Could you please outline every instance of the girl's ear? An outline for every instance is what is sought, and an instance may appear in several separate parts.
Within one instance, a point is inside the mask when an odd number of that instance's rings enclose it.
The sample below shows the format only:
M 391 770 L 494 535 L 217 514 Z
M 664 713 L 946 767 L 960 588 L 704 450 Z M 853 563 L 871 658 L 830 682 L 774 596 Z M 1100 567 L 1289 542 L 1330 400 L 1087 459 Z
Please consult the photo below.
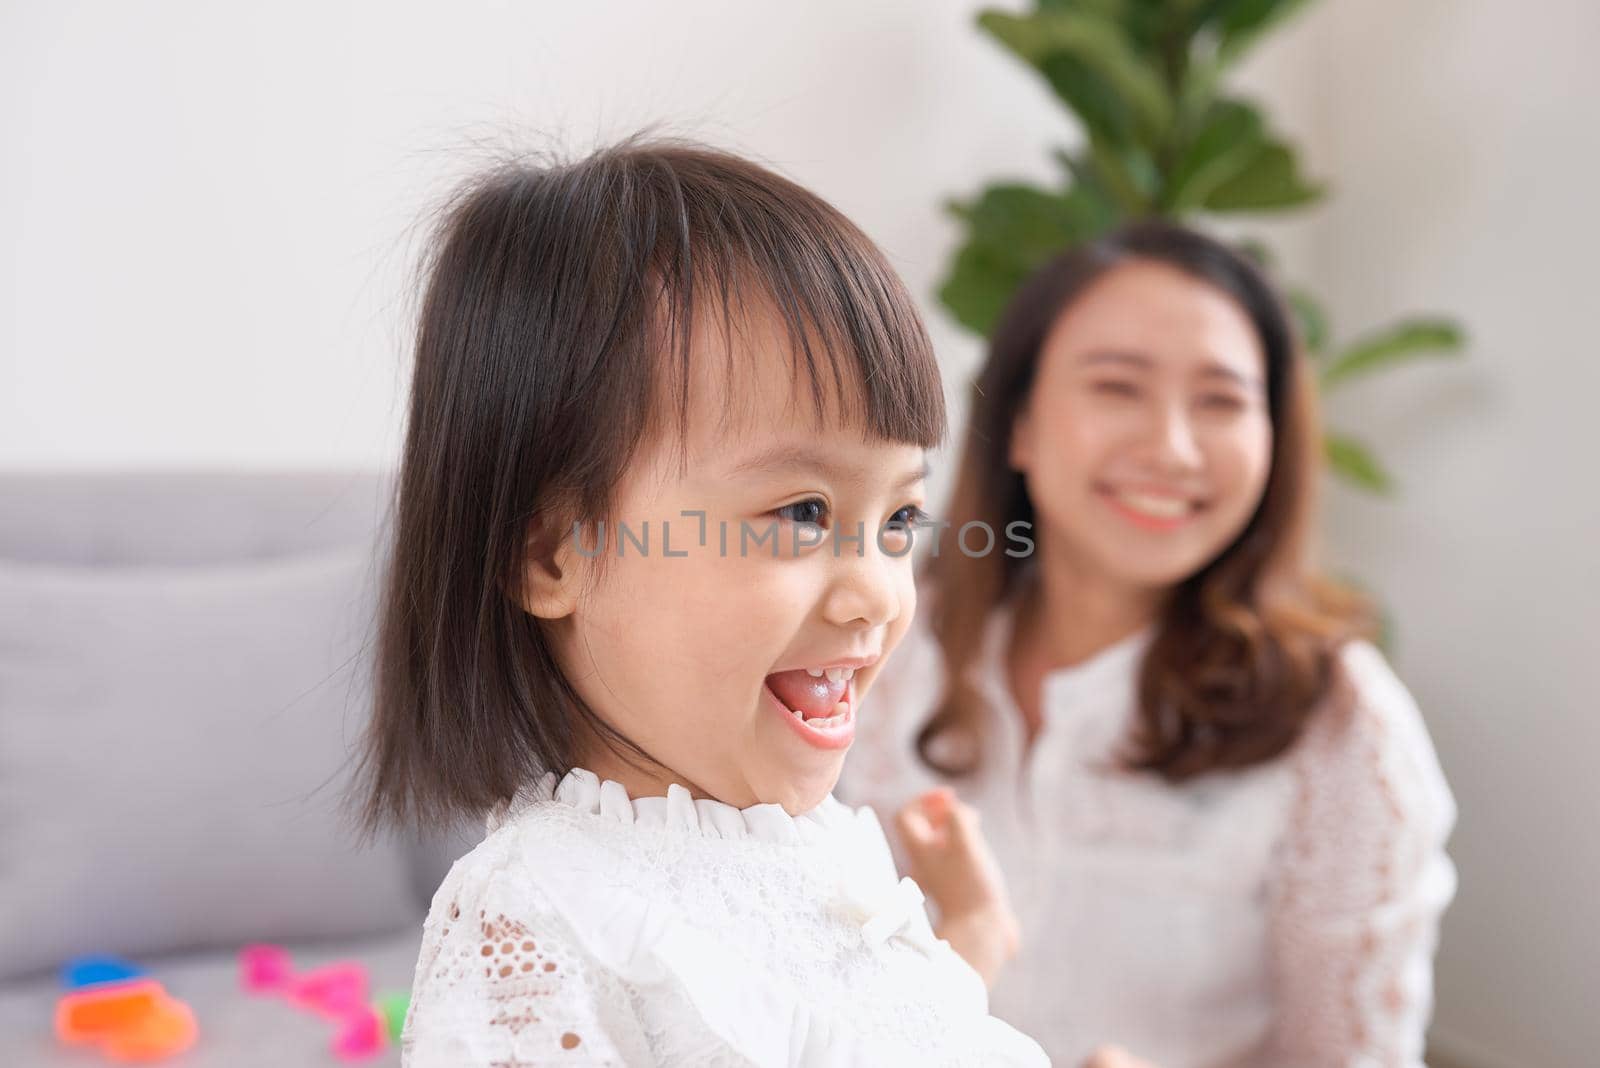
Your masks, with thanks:
M 584 560 L 577 552 L 572 540 L 576 535 L 565 536 L 535 522 L 530 524 L 523 562 L 521 587 L 517 599 L 526 612 L 538 618 L 550 620 L 565 618 L 575 611 L 582 574 Z

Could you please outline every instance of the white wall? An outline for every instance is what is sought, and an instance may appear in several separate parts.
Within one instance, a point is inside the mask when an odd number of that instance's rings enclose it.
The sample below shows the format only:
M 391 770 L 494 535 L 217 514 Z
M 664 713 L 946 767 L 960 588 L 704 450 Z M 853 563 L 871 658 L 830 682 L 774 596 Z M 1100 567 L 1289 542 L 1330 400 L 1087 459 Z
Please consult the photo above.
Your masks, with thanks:
M 1462 812 L 1452 849 L 1461 877 L 1460 895 L 1446 919 L 1439 965 L 1435 1044 L 1475 1064 L 1528 1068 L 1600 1064 L 1600 830 L 1600 724 L 1593 685 L 1600 656 L 1600 418 L 1600 333 L 1596 319 L 1600 240 L 1594 176 L 1599 173 L 1600 7 L 1589 0 L 1506 3 L 1499 0 L 1339 0 L 1310 16 L 1320 153 L 1338 186 L 1315 242 L 1315 271 L 1339 322 L 1355 328 L 1418 309 L 1454 312 L 1472 331 L 1471 355 L 1463 364 L 1420 366 L 1352 390 L 1332 405 L 1336 421 L 1376 441 L 1402 483 L 1392 503 L 1343 492 L 1332 500 L 1331 550 L 1381 591 L 1398 625 L 1396 661 L 1424 709 Z
M 542 133 L 578 151 L 654 122 L 764 158 L 835 201 L 885 245 L 918 294 L 932 294 L 953 232 L 937 205 L 994 173 L 1048 175 L 1047 146 L 1070 127 L 1027 73 L 973 33 L 971 2 L 777 3 L 128 4 L 124 2 L 8 4 L 0 13 L 0 120 L 8 165 L 0 170 L 0 235 L 12 253 L 0 268 L 0 466 L 214 465 L 331 467 L 387 461 L 396 450 L 403 400 L 403 303 L 412 248 L 405 238 L 422 207 L 471 161 L 474 141 L 545 143 Z M 934 324 L 953 360 L 971 362 L 977 348 L 941 321 Z
M 836 202 L 884 245 L 929 308 L 954 232 L 937 205 L 996 176 L 1050 177 L 1047 149 L 1073 131 L 1040 84 L 971 29 L 972 0 L 627 3 L 271 4 L 36 2 L 0 6 L 0 243 L 0 467 L 337 467 L 390 463 L 398 443 L 403 400 L 407 233 L 422 207 L 464 164 L 463 145 L 513 129 L 551 132 L 576 150 L 655 121 L 762 157 Z M 1473 328 L 1472 358 L 1461 367 L 1423 368 L 1354 390 L 1334 409 L 1339 422 L 1375 440 L 1404 485 L 1393 503 L 1335 493 L 1329 535 L 1335 557 L 1382 589 L 1399 625 L 1398 663 L 1427 712 L 1464 815 L 1453 847 L 1464 879 L 1441 954 L 1439 1033 L 1487 1065 L 1578 1065 L 1600 1048 L 1594 886 L 1600 881 L 1599 788 L 1600 721 L 1578 699 L 1599 648 L 1594 400 L 1600 389 L 1590 297 L 1599 232 L 1588 188 L 1600 166 L 1593 109 L 1600 78 L 1583 51 L 1600 43 L 1600 20 L 1587 0 L 1512 4 L 1481 0 L 1330 0 L 1259 54 L 1244 75 L 1340 194 L 1321 215 L 1273 227 L 1292 271 L 1328 295 L 1336 323 L 1354 329 L 1417 308 L 1454 311 Z M 979 350 L 936 311 L 929 318 L 954 394 Z

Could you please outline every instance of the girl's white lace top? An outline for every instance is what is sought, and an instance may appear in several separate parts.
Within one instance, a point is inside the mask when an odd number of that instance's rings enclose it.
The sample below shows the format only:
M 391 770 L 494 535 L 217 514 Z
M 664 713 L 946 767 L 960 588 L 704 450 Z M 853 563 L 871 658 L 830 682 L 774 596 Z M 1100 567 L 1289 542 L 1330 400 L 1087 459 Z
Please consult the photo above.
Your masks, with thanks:
M 991 992 L 994 1012 L 1039 1040 L 1056 1064 L 1074 1066 L 1097 1044 L 1115 1043 L 1163 1068 L 1365 1066 L 1418 1066 L 1431 1007 L 1431 966 L 1440 915 L 1454 894 L 1456 874 L 1443 849 L 1456 811 L 1417 706 L 1373 645 L 1354 642 L 1341 651 L 1339 683 L 1294 749 L 1281 758 L 1244 771 L 1213 773 L 1181 786 L 1118 768 L 1115 758 L 1136 708 L 1137 675 L 1151 635 L 1147 630 L 1043 681 L 1043 723 L 1030 754 L 1004 666 L 1013 613 L 1005 606 L 992 615 L 971 679 L 988 701 L 991 754 L 974 782 L 951 784 L 977 808 L 1010 887 L 1022 929 L 1022 949 Z M 863 701 L 858 737 L 837 793 L 853 803 L 868 801 L 885 813 L 937 781 L 915 755 L 914 737 L 943 691 L 943 656 L 919 618 Z
M 1038 1045 L 989 1015 L 982 980 L 932 931 L 915 882 L 897 879 L 883 833 L 871 809 L 853 810 L 832 799 L 799 818 L 772 804 L 739 809 L 671 787 L 665 797 L 630 798 L 622 786 L 577 768 L 557 783 L 552 775 L 490 815 L 486 840 L 455 864 L 431 901 L 401 1045 L 407 1068 L 512 1068 L 537 1065 L 807 1068 L 900 1065 L 1046 1065 Z

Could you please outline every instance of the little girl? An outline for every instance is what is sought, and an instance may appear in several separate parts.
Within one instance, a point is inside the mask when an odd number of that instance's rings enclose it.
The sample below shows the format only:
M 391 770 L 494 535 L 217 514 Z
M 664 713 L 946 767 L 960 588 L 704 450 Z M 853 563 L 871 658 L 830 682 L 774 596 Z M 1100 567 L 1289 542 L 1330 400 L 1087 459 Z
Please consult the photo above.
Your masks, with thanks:
M 944 413 L 938 369 L 910 297 L 867 237 L 817 197 L 752 163 L 692 145 L 630 142 L 567 166 L 508 166 L 470 185 L 443 216 L 421 311 L 412 394 L 378 644 L 375 712 L 366 756 L 368 824 L 487 817 L 488 837 L 453 867 L 431 903 L 401 1048 L 410 1068 L 525 1065 L 1045 1065 L 1037 1044 L 987 1014 L 985 983 L 930 927 L 916 883 L 899 880 L 876 818 L 830 797 L 874 677 L 913 619 L 911 528 L 921 518 L 923 452 L 943 437 Z M 942 923 L 980 941 L 1003 909 L 990 893 Z

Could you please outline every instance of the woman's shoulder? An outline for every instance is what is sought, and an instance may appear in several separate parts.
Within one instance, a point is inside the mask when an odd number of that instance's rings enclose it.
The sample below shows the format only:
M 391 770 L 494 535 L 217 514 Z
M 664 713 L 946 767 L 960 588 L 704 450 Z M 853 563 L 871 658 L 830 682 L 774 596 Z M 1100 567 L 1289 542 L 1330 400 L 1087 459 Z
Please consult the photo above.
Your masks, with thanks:
M 1357 805 L 1362 796 L 1373 806 L 1408 821 L 1420 820 L 1437 833 L 1447 833 L 1455 819 L 1455 805 L 1419 704 L 1385 656 L 1373 643 L 1355 638 L 1337 649 L 1329 693 L 1308 723 L 1295 757 L 1303 776 L 1322 787 L 1321 791 L 1345 806 Z
M 1326 725 L 1331 734 L 1349 744 L 1367 744 L 1410 754 L 1432 757 L 1433 749 L 1421 710 L 1413 694 L 1378 647 L 1365 639 L 1352 639 L 1342 644 L 1337 651 Z

